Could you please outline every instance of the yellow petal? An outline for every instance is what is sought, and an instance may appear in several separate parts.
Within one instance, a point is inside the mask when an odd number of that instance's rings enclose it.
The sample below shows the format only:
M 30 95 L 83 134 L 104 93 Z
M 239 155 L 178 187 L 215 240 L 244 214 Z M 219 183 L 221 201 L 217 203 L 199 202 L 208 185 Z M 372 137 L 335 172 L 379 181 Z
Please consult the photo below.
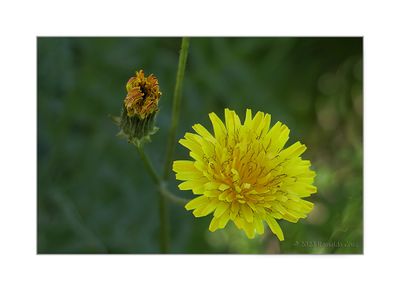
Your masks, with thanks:
M 210 140 L 214 140 L 215 139 L 212 135 L 205 127 L 200 124 L 195 124 L 193 127 L 194 130 L 201 136 Z
M 173 162 L 173 171 L 176 172 L 183 172 L 194 171 L 198 170 L 194 167 L 194 163 L 193 161 L 183 160 L 178 160 Z
M 317 188 L 315 186 L 305 183 L 299 182 L 294 183 L 294 184 L 287 188 L 287 192 L 290 194 L 295 195 L 299 197 L 307 197 L 311 195 L 312 194 L 317 192 Z
M 203 210 L 207 207 L 207 203 L 202 205 L 201 205 L 193 211 L 193 215 L 196 217 L 201 217 L 205 216 L 203 214 Z
M 203 139 L 200 143 L 202 150 L 206 157 L 211 157 L 215 156 L 215 145 L 212 143 L 208 141 Z
M 302 200 L 300 200 L 297 202 L 290 200 L 288 200 L 285 204 L 285 206 L 289 209 L 294 210 L 299 212 L 308 213 L 311 211 L 314 205 L 314 204 L 308 201 Z
M 278 223 L 277 223 L 275 219 L 268 215 L 266 215 L 265 219 L 271 230 L 278 238 L 281 242 L 282 241 L 284 240 L 284 236 L 281 228 Z
M 188 180 L 190 181 L 186 181 L 178 185 L 178 188 L 181 190 L 195 190 L 193 189 L 204 187 L 204 182 L 201 180 L 194 181 L 192 180 Z
M 289 139 L 289 135 L 290 131 L 288 127 L 286 125 L 282 125 L 280 130 L 281 130 L 280 134 L 277 141 L 277 146 L 278 144 L 277 150 L 280 151 L 284 146 L 288 140 Z
M 271 119 L 271 117 L 269 114 L 265 114 L 259 124 L 254 124 L 255 129 L 254 132 L 257 138 L 261 140 L 264 136 L 268 133 Z
M 217 197 L 219 196 L 221 192 L 218 190 L 205 190 L 203 194 L 208 197 Z
M 284 159 L 288 159 L 292 158 L 297 157 L 303 153 L 306 149 L 306 146 L 300 143 L 301 142 L 296 142 L 289 147 L 281 151 L 280 156 Z
M 218 228 L 219 222 L 219 218 L 215 217 L 214 216 L 210 223 L 209 228 L 210 231 L 213 232 Z
M 244 219 L 238 216 L 233 220 L 233 221 L 237 228 L 239 229 L 243 229 L 245 221 Z
M 258 111 L 254 117 L 252 121 L 252 122 L 251 126 L 253 131 L 255 132 L 256 128 L 257 129 L 264 117 L 264 113 L 263 113 L 259 111 Z
M 291 214 L 291 210 L 289 210 L 286 214 L 282 215 L 282 219 L 284 219 L 288 221 L 293 223 L 297 223 L 299 219 L 299 217 L 298 217 L 292 213 Z
M 204 175 L 196 170 L 195 171 L 189 172 L 178 172 L 176 175 L 176 179 L 178 180 L 182 180 L 182 181 L 198 179 L 202 177 Z
M 234 133 L 234 112 L 226 108 L 224 111 L 225 115 L 225 120 L 226 128 L 228 133 Z
M 179 143 L 187 148 L 191 151 L 199 155 L 200 156 L 204 154 L 202 147 L 197 143 L 191 140 L 185 139 L 181 139 L 180 138 Z
M 241 215 L 242 213 L 244 217 L 250 224 L 253 220 L 253 214 L 254 216 L 253 212 L 247 204 L 243 204 L 242 206 L 241 204 Z
M 219 217 L 226 212 L 230 213 L 228 212 L 230 211 L 225 211 L 229 208 L 230 204 L 228 203 L 223 202 L 219 202 L 214 213 L 215 218 L 216 217 Z
M 262 234 L 264 233 L 264 226 L 262 220 L 257 216 L 255 216 L 254 219 L 254 223 L 256 230 L 257 233 L 261 235 Z
M 281 131 L 281 128 L 282 124 L 279 120 L 269 131 L 265 137 L 265 138 L 264 142 L 268 144 L 267 145 L 269 149 L 270 152 L 274 151 L 276 152 L 279 146 L 278 142 L 279 142 L 278 138 Z
M 214 112 L 209 114 L 209 117 L 212 123 L 215 136 L 218 140 L 224 140 L 227 132 L 224 124 Z
M 206 205 L 204 209 L 200 212 L 198 217 L 206 216 L 207 215 L 214 211 L 218 204 L 213 200 L 215 199 L 209 199 L 209 200 Z
M 239 211 L 240 207 L 239 203 L 235 202 L 233 202 L 231 203 L 230 212 L 230 216 L 233 221 L 236 217 Z
M 224 228 L 228 222 L 230 218 L 229 211 L 227 211 L 220 217 L 218 227 L 220 228 Z
M 219 189 L 219 188 L 221 184 L 222 183 L 216 182 L 208 182 L 204 184 L 205 189 L 208 190 L 215 190 Z
M 307 211 L 311 211 L 313 209 L 314 205 L 313 203 L 302 199 L 301 202 L 303 209 L 305 209 Z
M 186 133 L 185 133 L 184 137 L 186 140 L 190 140 L 196 143 L 200 144 L 203 140 L 203 138 L 202 137 L 198 135 L 193 133 L 188 132 Z
M 196 153 L 192 151 L 190 151 L 189 155 L 195 160 L 198 162 L 202 163 L 203 165 L 204 163 L 204 154 L 202 153 Z
M 287 209 L 282 205 L 282 203 L 276 201 L 272 201 L 274 202 L 271 202 L 272 206 L 272 208 L 282 214 L 283 214 L 287 213 Z
M 233 116 L 234 120 L 234 126 L 236 129 L 240 129 L 242 126 L 239 115 L 236 114 L 235 111 L 232 111 Z
M 198 185 L 197 184 L 195 188 L 194 186 L 192 190 L 193 194 L 199 195 L 203 194 L 205 190 L 204 186 L 204 182 L 200 182 Z
M 253 239 L 255 236 L 255 228 L 253 224 L 253 223 L 244 222 L 243 227 L 248 238 Z
M 246 109 L 246 115 L 244 123 L 244 126 L 248 128 L 250 127 L 252 119 L 252 113 L 251 109 Z
M 201 196 L 194 199 L 193 199 L 186 204 L 185 207 L 186 210 L 191 210 L 196 208 L 208 202 L 208 198 L 204 196 Z

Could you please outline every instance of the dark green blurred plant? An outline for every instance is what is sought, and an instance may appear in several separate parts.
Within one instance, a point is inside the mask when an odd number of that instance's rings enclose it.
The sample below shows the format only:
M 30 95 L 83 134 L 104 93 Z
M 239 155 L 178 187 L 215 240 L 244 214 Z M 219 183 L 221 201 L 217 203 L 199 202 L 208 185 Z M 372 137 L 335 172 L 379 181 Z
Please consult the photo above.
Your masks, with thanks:
M 181 135 L 194 123 L 208 124 L 205 113 L 213 111 L 221 114 L 225 106 L 241 112 L 248 107 L 268 112 L 277 120 L 283 120 L 292 130 L 291 140 L 301 139 L 309 148 L 305 156 L 312 161 L 318 175 L 316 183 L 319 194 L 312 199 L 316 207 L 307 219 L 294 226 L 289 223 L 281 223 L 287 238 L 281 244 L 268 235 L 250 241 L 239 232 L 229 230 L 213 233 L 206 231 L 208 222 L 193 221 L 190 213 L 176 210 L 182 206 L 170 205 L 170 252 L 178 253 L 363 253 L 363 175 L 362 115 L 363 111 L 362 38 L 193 38 L 184 87 L 180 122 L 176 124 L 177 135 Z M 158 124 L 160 130 L 147 147 L 154 165 L 159 169 L 164 161 L 169 119 L 172 114 L 172 96 L 177 56 L 180 40 L 175 38 L 38 38 L 38 253 L 155 253 L 159 251 L 158 236 L 160 225 L 157 211 L 151 211 L 157 204 L 150 177 L 142 174 L 140 157 L 132 153 L 131 160 L 126 156 L 131 150 L 128 144 L 110 138 L 115 130 L 107 118 L 107 112 L 119 112 L 120 98 L 125 95 L 121 80 L 127 79 L 137 67 L 156 73 L 163 88 Z M 176 158 L 185 158 L 186 152 L 179 147 L 176 152 Z M 170 182 L 169 188 L 173 189 L 177 183 Z

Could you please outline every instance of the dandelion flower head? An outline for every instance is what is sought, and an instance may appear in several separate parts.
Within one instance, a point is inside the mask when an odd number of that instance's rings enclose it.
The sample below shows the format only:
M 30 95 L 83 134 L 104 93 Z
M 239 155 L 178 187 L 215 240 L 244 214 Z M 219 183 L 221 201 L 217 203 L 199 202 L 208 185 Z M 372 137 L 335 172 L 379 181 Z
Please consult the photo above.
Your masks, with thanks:
M 283 232 L 277 221 L 281 219 L 296 223 L 301 218 L 305 218 L 313 207 L 313 203 L 303 199 L 318 191 L 314 184 L 315 171 L 310 170 L 311 162 L 303 159 L 299 156 L 307 149 L 305 145 L 297 142 L 286 148 L 284 147 L 289 138 L 290 129 L 279 121 L 270 128 L 271 116 L 259 111 L 253 118 L 251 110 L 247 109 L 245 119 L 243 123 L 234 111 L 225 108 L 225 123 L 214 113 L 208 114 L 212 123 L 214 134 L 210 133 L 206 128 L 199 124 L 195 124 L 193 128 L 196 133 L 186 133 L 179 143 L 190 150 L 190 157 L 194 160 L 181 160 L 173 162 L 173 169 L 176 174 L 176 180 L 185 181 L 178 185 L 180 190 L 191 190 L 196 197 L 186 204 L 185 208 L 193 211 L 194 217 L 202 217 L 212 213 L 213 217 L 208 228 L 212 232 L 225 227 L 229 221 L 233 221 L 237 228 L 244 230 L 248 238 L 254 238 L 256 234 L 264 234 L 264 220 L 271 230 L 280 240 L 284 240 Z

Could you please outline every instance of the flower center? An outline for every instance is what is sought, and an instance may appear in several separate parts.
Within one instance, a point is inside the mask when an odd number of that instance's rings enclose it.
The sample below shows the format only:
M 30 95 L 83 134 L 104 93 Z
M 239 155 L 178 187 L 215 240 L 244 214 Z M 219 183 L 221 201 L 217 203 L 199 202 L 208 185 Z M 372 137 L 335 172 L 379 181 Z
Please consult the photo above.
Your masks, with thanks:
M 139 85 L 140 90 L 144 95 L 142 97 L 142 101 L 143 103 L 148 96 L 149 92 L 147 88 L 146 89 L 146 84 L 143 84 L 143 83 Z
M 215 148 L 216 153 L 214 156 L 206 158 L 208 163 L 208 168 L 210 175 L 221 183 L 219 189 L 222 193 L 218 196 L 219 200 L 230 202 L 235 201 L 241 204 L 248 204 L 251 208 L 260 203 L 264 204 L 268 201 L 272 201 L 277 191 L 280 191 L 281 184 L 286 175 L 281 174 L 282 168 L 279 163 L 279 155 L 269 151 L 269 147 L 252 135 L 250 139 L 241 140 L 237 139 L 230 142 L 227 134 L 225 145 L 221 145 L 220 152 Z

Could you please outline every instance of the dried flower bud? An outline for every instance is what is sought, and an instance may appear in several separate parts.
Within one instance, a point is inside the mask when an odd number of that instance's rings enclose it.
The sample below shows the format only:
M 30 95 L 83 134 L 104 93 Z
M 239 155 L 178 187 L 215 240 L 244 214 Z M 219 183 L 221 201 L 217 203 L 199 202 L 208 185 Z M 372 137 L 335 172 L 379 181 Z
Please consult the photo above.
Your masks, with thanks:
M 120 118 L 114 118 L 114 120 L 121 129 L 119 135 L 127 138 L 128 142 L 138 145 L 144 140 L 149 140 L 151 135 L 159 129 L 154 126 L 155 117 L 158 111 L 158 102 L 162 93 L 160 92 L 157 78 L 152 74 L 146 77 L 142 69 L 138 72 L 136 72 L 135 76 L 130 78 L 126 84 L 127 94 L 124 100 Z
M 127 115 L 130 117 L 137 115 L 141 119 L 145 119 L 145 118 L 158 110 L 158 102 L 161 95 L 157 78 L 152 74 L 147 77 L 144 76 L 143 70 L 138 71 L 140 72 L 136 72 L 136 76 L 130 78 L 126 86 L 127 91 L 127 95 L 124 101 L 124 104 L 127 111 Z

